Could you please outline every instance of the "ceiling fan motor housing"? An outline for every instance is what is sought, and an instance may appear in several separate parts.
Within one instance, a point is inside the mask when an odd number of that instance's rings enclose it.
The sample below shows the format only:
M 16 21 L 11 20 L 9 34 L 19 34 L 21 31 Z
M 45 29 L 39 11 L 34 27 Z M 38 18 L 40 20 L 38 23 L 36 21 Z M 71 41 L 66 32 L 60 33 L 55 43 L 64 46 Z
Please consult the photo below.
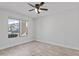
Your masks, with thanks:
M 38 10 L 40 7 L 40 5 L 39 4 L 35 4 L 35 6 Z

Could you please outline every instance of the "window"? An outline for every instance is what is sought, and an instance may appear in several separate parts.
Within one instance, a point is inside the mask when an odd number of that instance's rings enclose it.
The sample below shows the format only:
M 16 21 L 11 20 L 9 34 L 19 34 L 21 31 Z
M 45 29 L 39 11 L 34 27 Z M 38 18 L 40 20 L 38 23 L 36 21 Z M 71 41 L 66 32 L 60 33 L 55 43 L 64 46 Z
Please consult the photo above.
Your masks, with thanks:
M 20 20 L 12 18 L 9 18 L 8 21 L 8 38 L 12 38 L 17 37 L 27 36 L 28 34 L 28 21 L 26 20 Z
M 8 38 L 18 37 L 19 35 L 19 30 L 20 32 L 19 27 L 19 20 L 15 19 L 10 19 L 12 18 L 8 19 L 8 27 L 9 25 L 8 30 Z
M 20 36 L 27 36 L 28 34 L 28 22 L 25 20 L 21 20 L 20 23 Z

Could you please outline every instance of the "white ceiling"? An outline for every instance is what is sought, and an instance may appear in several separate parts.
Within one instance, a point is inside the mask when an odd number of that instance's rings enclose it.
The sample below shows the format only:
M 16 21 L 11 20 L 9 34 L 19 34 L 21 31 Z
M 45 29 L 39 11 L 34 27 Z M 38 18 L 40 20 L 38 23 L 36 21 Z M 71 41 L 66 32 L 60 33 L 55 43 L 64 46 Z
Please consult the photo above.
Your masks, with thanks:
M 48 11 L 44 12 L 46 11 L 41 12 L 41 14 L 39 14 L 39 15 L 34 12 L 36 11 L 34 11 L 29 12 L 28 10 L 33 8 L 26 3 L 28 2 L 0 2 L 0 10 L 3 9 L 7 10 L 8 11 L 12 11 L 22 14 L 27 15 L 27 16 L 35 18 L 36 17 L 44 16 L 54 14 L 56 14 L 60 12 L 65 11 L 69 9 L 78 8 L 79 7 L 79 3 L 77 2 L 46 2 L 46 4 L 42 7 L 48 8 Z M 29 2 L 34 5 L 36 3 L 40 3 L 38 2 Z

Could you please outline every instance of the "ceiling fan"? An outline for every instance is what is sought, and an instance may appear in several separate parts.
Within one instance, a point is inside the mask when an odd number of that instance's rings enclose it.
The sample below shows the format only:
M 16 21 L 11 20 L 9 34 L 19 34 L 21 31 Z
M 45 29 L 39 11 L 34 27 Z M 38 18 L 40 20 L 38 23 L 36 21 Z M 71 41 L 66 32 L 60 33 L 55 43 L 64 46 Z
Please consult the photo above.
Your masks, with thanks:
M 49 9 L 43 8 L 40 7 L 42 6 L 46 3 L 44 2 L 39 3 L 41 4 L 37 4 L 33 5 L 29 3 L 26 3 L 34 8 L 35 9 L 28 10 L 29 11 L 33 11 L 36 10 L 34 11 L 38 14 L 40 14 L 41 11 L 47 11 Z

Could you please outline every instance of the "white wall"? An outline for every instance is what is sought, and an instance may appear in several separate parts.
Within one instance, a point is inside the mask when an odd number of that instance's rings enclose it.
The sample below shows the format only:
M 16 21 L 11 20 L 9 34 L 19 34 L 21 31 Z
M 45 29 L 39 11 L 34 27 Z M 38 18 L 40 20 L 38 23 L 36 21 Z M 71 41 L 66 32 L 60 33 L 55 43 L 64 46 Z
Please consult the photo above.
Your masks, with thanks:
M 33 20 L 31 18 L 27 18 L 27 16 L 25 16 L 22 14 L 10 11 L 6 10 L 2 9 L 4 10 L 0 9 L 0 49 L 4 49 L 5 48 L 14 46 L 19 44 L 28 42 L 33 40 Z M 28 28 L 29 26 L 28 31 L 29 29 L 28 33 L 29 32 L 27 37 L 22 37 L 12 38 L 8 38 L 8 17 L 11 17 L 9 16 L 19 19 L 29 19 L 29 21 Z
M 12 38 L 8 38 L 8 17 L 11 17 L 9 16 L 14 17 L 20 19 L 25 19 L 28 17 L 20 13 L 16 13 L 18 12 L 2 9 L 0 7 L 0 49 L 2 49 L 13 46 L 23 43 L 25 43 L 33 40 L 33 38 L 40 41 L 45 42 L 52 44 L 60 45 L 66 47 L 70 48 L 79 49 L 79 10 L 78 8 L 74 9 L 67 10 L 61 13 L 47 16 L 43 17 L 40 17 L 33 20 L 30 18 L 29 19 L 29 32 L 28 37 L 22 37 Z
M 79 8 L 75 8 L 73 9 L 67 10 L 63 12 L 60 12 L 56 14 L 48 16 L 36 18 L 35 20 L 36 24 L 35 22 L 36 28 L 35 32 L 36 30 L 36 34 L 35 35 L 37 40 L 39 41 L 46 42 L 52 44 L 54 44 L 66 47 L 70 48 L 79 49 Z

